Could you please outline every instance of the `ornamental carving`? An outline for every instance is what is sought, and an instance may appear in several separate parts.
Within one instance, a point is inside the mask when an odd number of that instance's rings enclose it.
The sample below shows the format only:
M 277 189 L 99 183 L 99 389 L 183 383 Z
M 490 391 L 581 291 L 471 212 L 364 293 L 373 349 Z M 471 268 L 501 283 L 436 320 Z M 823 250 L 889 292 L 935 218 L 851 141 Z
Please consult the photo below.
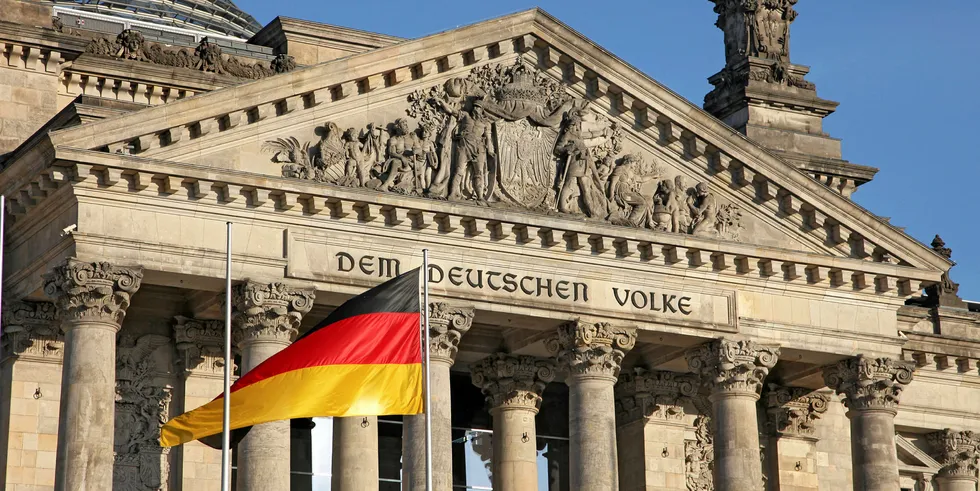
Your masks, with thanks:
M 174 339 L 178 357 L 175 364 L 179 370 L 221 374 L 224 369 L 224 322 L 219 320 L 200 320 L 177 316 L 174 325 Z
M 86 47 L 86 53 L 108 57 L 145 62 L 159 65 L 191 69 L 249 79 L 259 79 L 296 69 L 295 59 L 287 55 L 280 55 L 271 61 L 268 67 L 259 62 L 253 63 L 243 62 L 239 58 L 223 55 L 220 47 L 205 36 L 193 51 L 175 48 L 147 41 L 139 31 L 128 29 L 118 34 L 114 40 L 104 37 L 94 38 Z
M 765 398 L 767 410 L 769 430 L 770 434 L 779 435 L 813 437 L 815 433 L 815 423 L 828 408 L 830 399 L 828 395 L 815 392 L 809 389 L 794 387 L 782 387 L 770 383 Z
M 713 445 L 713 436 L 711 428 L 711 418 L 706 415 L 700 415 L 695 420 L 695 440 L 685 440 L 685 452 L 686 486 L 687 491 L 713 491 L 713 462 L 714 458 Z
M 942 274 L 940 282 L 927 288 L 926 292 L 932 304 L 942 307 L 952 307 L 956 308 L 967 309 L 967 305 L 958 295 L 959 284 L 951 280 L 950 273 L 951 268 Z M 935 253 L 952 262 L 954 267 L 956 263 L 951 259 L 952 255 L 952 250 L 945 243 L 939 235 L 936 235 L 931 243 L 932 248 Z
M 622 361 L 626 353 L 635 346 L 637 333 L 635 328 L 617 327 L 605 322 L 592 323 L 578 320 L 562 324 L 558 329 L 557 335 L 546 340 L 545 344 L 550 353 L 556 356 L 559 367 L 573 377 L 592 377 L 605 378 L 615 381 L 618 377 Z
M 113 490 L 144 491 L 166 489 L 168 483 L 169 465 L 167 457 L 169 450 L 159 447 L 160 429 L 169 417 L 172 394 L 172 386 L 161 381 L 166 369 L 160 366 L 154 354 L 159 348 L 169 347 L 171 338 L 155 335 L 146 335 L 137 339 L 126 333 L 120 337 L 116 352 L 116 391 L 115 414 L 115 461 L 113 469 Z
M 288 344 L 297 336 L 302 318 L 312 307 L 315 295 L 313 288 L 294 288 L 279 282 L 265 283 L 247 281 L 233 287 L 232 296 L 232 328 L 234 344 L 241 348 L 243 344 L 257 340 L 267 341 L 272 340 Z
M 536 413 L 540 407 L 543 392 L 548 383 L 554 380 L 556 373 L 554 362 L 529 356 L 518 356 L 501 353 L 495 353 L 485 358 L 471 367 L 472 383 L 482 390 L 491 409 L 507 407 L 527 409 Z
M 86 262 L 68 258 L 65 264 L 55 267 L 51 272 L 44 275 L 44 292 L 54 299 L 63 320 L 69 324 L 88 322 L 97 322 L 114 324 L 118 330 L 121 325 L 132 296 L 138 289 L 142 280 L 142 268 L 128 268 L 114 266 L 106 262 Z
M 823 374 L 826 385 L 845 398 L 843 402 L 849 410 L 882 409 L 896 411 L 902 390 L 913 380 L 914 364 L 910 362 L 895 360 L 887 358 L 871 358 L 860 355 L 854 358 L 847 359 L 825 368 Z
M 929 434 L 925 436 L 932 449 L 932 454 L 942 466 L 938 475 L 945 477 L 954 477 L 977 478 L 978 464 L 978 444 L 980 444 L 980 436 L 971 431 L 957 431 L 947 429 Z
M 739 340 L 718 339 L 686 352 L 686 359 L 691 370 L 702 375 L 702 381 L 715 392 L 739 392 L 759 395 L 763 381 L 777 361 L 780 351 L 778 347 L 765 345 L 747 340 Z
M 684 404 L 698 393 L 699 381 L 695 375 L 641 368 L 638 367 L 620 374 L 618 382 L 615 388 L 617 416 L 621 423 L 625 423 L 639 420 L 654 419 L 668 421 L 682 421 L 685 414 Z
M 723 31 L 726 54 L 726 65 L 731 66 L 748 57 L 755 57 L 784 62 L 790 62 L 790 25 L 796 18 L 798 14 L 793 7 L 799 0 L 711 0 L 715 3 L 714 12 L 719 15 L 715 25 Z
M 2 357 L 15 356 L 27 356 L 54 359 L 60 360 L 63 355 L 64 340 L 60 327 L 60 318 L 54 304 L 47 302 L 19 301 L 11 301 L 3 304 L 3 316 L 2 337 L 0 341 L 2 345 Z
M 471 307 L 462 307 L 447 303 L 438 302 L 429 304 L 430 350 L 430 357 L 447 363 L 451 365 L 454 361 L 461 338 L 472 326 L 475 310 Z
M 692 186 L 682 175 L 669 176 L 666 168 L 652 156 L 623 152 L 624 132 L 585 100 L 572 97 L 562 83 L 546 77 L 518 57 L 513 65 L 485 65 L 473 69 L 469 75 L 409 94 L 406 115 L 392 121 L 371 123 L 362 128 L 342 128 L 334 122 L 327 122 L 319 129 L 319 141 L 303 141 L 293 136 L 266 141 L 263 147 L 281 167 L 283 177 L 425 197 L 477 203 L 484 206 L 575 216 L 619 225 L 737 240 L 741 229 L 741 210 L 735 205 L 721 200 L 706 181 Z

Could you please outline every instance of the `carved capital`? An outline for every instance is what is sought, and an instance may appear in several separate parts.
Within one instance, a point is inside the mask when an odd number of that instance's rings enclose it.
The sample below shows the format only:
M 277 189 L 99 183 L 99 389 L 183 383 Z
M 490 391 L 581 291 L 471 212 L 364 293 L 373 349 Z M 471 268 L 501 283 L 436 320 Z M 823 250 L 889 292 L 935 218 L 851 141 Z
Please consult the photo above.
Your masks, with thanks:
M 718 339 L 687 351 L 686 357 L 691 370 L 702 375 L 702 381 L 710 387 L 714 393 L 748 393 L 756 395 L 760 393 L 762 384 L 770 369 L 776 364 L 780 351 L 778 347 L 760 344 L 753 341 L 743 340 L 738 341 L 725 339 Z
M 122 323 L 132 295 L 139 289 L 142 279 L 142 268 L 117 267 L 105 262 L 90 262 L 80 261 L 72 258 L 67 260 L 65 264 L 55 267 L 51 272 L 44 275 L 44 292 L 54 299 L 64 322 L 63 327 L 68 330 L 80 323 L 100 323 L 112 325 L 118 330 Z
M 938 474 L 943 477 L 970 478 L 976 481 L 978 468 L 978 445 L 980 441 L 980 435 L 970 431 L 957 431 L 946 429 L 926 435 L 927 440 L 932 448 L 932 454 L 942 466 Z
M 615 390 L 616 398 L 617 417 L 621 424 L 641 420 L 654 419 L 668 421 L 682 421 L 685 414 L 683 405 L 685 400 L 696 395 L 699 384 L 698 376 L 667 371 L 649 370 L 642 368 L 635 368 L 620 374 Z
M 546 346 L 550 353 L 556 356 L 560 368 L 568 372 L 571 377 L 587 378 L 591 377 L 606 378 L 615 383 L 618 376 L 624 356 L 635 344 L 637 335 L 635 328 L 617 327 L 605 322 L 594 323 L 577 320 L 562 324 L 558 329 L 557 335 L 546 340 Z
M 245 344 L 255 341 L 279 341 L 285 344 L 290 343 L 298 332 L 303 315 L 312 309 L 315 294 L 312 288 L 294 288 L 279 282 L 269 283 L 262 283 L 247 281 L 233 287 L 232 298 L 233 313 L 232 315 L 233 341 L 240 348 Z
M 824 368 L 823 374 L 826 385 L 845 397 L 844 405 L 851 410 L 882 409 L 896 411 L 902 390 L 913 380 L 914 363 L 886 358 L 870 358 L 860 355 Z
M 518 408 L 537 412 L 541 403 L 541 395 L 548 383 L 554 380 L 556 364 L 552 361 L 540 359 L 529 356 L 518 356 L 501 353 L 495 353 L 474 364 L 471 371 L 472 382 L 481 389 L 492 409 L 503 408 Z
M 174 339 L 178 357 L 176 364 L 177 368 L 188 372 L 223 373 L 224 361 L 224 322 L 219 320 L 199 320 L 176 315 L 174 327 Z
M 765 399 L 767 410 L 770 434 L 777 435 L 813 437 L 815 433 L 815 423 L 827 409 L 829 404 L 829 396 L 808 389 L 795 387 L 783 387 L 770 383 Z
M 60 317 L 54 304 L 47 302 L 19 301 L 7 301 L 3 307 L 3 318 L 2 337 L 0 341 L 2 345 L 2 359 L 11 356 L 26 356 L 57 359 L 62 357 L 64 340 L 60 327 Z
M 430 350 L 430 358 L 452 365 L 456 355 L 459 343 L 463 335 L 471 328 L 474 316 L 474 309 L 470 307 L 463 307 L 441 302 L 429 304 Z

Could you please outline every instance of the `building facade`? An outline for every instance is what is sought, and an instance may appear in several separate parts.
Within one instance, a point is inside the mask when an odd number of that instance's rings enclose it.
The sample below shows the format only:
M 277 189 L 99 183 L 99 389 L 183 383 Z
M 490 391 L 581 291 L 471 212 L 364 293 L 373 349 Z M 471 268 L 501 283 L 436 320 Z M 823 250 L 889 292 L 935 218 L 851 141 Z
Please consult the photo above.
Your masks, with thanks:
M 950 274 L 952 251 L 938 238 L 924 245 L 849 199 L 878 170 L 843 160 L 839 141 L 822 131 L 822 119 L 836 109 L 789 59 L 795 0 L 748 2 L 713 0 L 727 56 L 701 109 L 538 9 L 416 39 L 405 39 L 282 17 L 261 28 L 229 2 L 215 2 L 216 18 L 153 22 L 154 1 L 122 16 L 105 7 L 4 0 L 0 32 L 0 190 L 6 198 L 0 398 L 0 480 L 10 490 L 218 490 L 220 452 L 195 442 L 171 450 L 158 447 L 159 428 L 167 419 L 213 399 L 221 391 L 226 222 L 233 222 L 232 307 L 237 374 L 250 371 L 353 295 L 421 264 L 423 248 L 430 250 L 433 489 L 558 490 L 976 491 L 980 418 L 980 306 L 961 300 Z M 331 490 L 424 490 L 424 420 L 407 417 L 334 418 Z M 239 490 L 312 489 L 312 421 L 258 425 L 234 450 L 235 485 Z

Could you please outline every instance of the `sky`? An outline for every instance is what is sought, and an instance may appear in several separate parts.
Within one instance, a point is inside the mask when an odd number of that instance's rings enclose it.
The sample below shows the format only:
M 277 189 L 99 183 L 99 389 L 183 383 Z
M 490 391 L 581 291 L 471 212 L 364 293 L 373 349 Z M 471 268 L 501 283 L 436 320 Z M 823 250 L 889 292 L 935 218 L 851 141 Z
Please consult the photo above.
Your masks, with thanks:
M 938 232 L 953 251 L 952 279 L 961 284 L 960 296 L 980 302 L 980 154 L 967 143 L 980 139 L 980 122 L 975 118 L 980 109 L 980 42 L 975 31 L 980 22 L 980 2 L 973 0 L 948 0 L 934 5 L 918 0 L 800 0 L 795 9 L 800 13 L 791 30 L 791 61 L 812 67 L 807 79 L 816 84 L 819 97 L 841 102 L 836 113 L 824 119 L 824 132 L 841 140 L 845 160 L 881 169 L 875 178 L 854 193 L 853 200 L 928 245 Z M 421 1 L 321 2 L 300 1 L 236 0 L 237 5 L 264 25 L 279 15 L 410 38 L 420 37 L 537 6 L 699 106 L 710 87 L 706 79 L 724 66 L 722 32 L 714 26 L 716 15 L 709 0 L 622 0 L 611 2 L 568 0 Z

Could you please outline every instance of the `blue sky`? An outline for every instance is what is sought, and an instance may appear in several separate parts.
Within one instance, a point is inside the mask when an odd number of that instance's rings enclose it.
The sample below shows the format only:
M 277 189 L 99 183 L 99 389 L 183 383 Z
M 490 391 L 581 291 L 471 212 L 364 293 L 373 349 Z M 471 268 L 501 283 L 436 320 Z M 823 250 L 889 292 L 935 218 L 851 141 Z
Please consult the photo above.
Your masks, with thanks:
M 980 44 L 975 37 L 980 20 L 980 1 L 960 0 L 929 4 L 920 0 L 801 0 L 796 8 L 800 14 L 791 30 L 792 62 L 813 67 L 808 79 L 816 84 L 819 96 L 840 102 L 838 112 L 825 119 L 825 132 L 843 140 L 844 159 L 881 169 L 874 181 L 861 187 L 853 200 L 928 244 L 938 232 L 953 250 L 953 279 L 961 284 L 961 297 L 980 301 L 980 153 L 970 145 L 980 139 L 977 117 L 980 107 Z M 538 6 L 699 106 L 710 87 L 705 79 L 724 65 L 722 33 L 713 25 L 716 17 L 708 0 L 622 0 L 614 2 L 542 0 L 536 3 L 514 0 L 478 2 L 441 0 L 419 2 L 380 0 L 365 2 L 330 2 L 237 0 L 237 4 L 263 24 L 280 15 L 412 38 L 426 35 Z

